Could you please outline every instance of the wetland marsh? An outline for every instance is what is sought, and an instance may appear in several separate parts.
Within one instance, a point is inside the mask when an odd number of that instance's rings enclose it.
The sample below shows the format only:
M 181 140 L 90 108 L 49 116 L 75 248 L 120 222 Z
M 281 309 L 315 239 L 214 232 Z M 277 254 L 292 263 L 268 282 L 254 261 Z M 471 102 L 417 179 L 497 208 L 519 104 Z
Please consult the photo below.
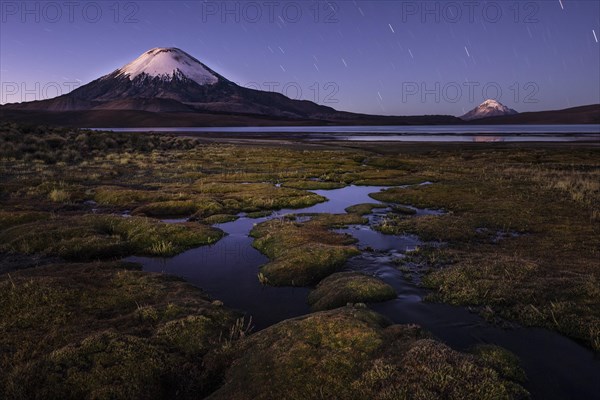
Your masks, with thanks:
M 4 124 L 0 128 L 0 264 L 0 349 L 0 394 L 7 398 L 52 398 L 69 391 L 73 398 L 199 398 L 310 398 L 462 398 L 477 395 L 482 398 L 525 398 L 595 397 L 600 391 L 596 377 L 600 372 L 600 234 L 600 151 L 596 144 L 440 144 L 313 142 L 294 140 L 234 141 L 177 136 L 35 128 Z

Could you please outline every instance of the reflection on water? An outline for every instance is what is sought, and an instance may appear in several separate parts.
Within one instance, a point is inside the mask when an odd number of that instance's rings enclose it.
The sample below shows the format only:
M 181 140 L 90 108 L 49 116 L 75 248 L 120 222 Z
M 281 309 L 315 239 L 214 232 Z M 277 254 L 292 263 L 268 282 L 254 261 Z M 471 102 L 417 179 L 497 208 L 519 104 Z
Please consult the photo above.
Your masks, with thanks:
M 223 133 L 227 137 L 242 137 L 250 135 L 250 138 L 271 137 L 279 133 L 288 137 L 312 140 L 384 141 L 435 142 L 486 142 L 490 141 L 525 142 L 538 142 L 557 141 L 561 142 L 582 141 L 600 141 L 600 125 L 487 125 L 483 126 L 471 125 L 451 125 L 447 126 L 425 125 L 423 126 L 331 126 L 291 127 L 167 127 L 145 128 L 94 128 L 100 130 L 111 130 L 117 132 L 143 132 L 186 133 L 196 136 L 204 134 L 216 134 Z
M 467 134 L 471 135 L 492 134 L 558 134 L 581 133 L 593 133 L 600 134 L 600 125 L 596 124 L 576 125 L 569 125 L 433 125 L 411 126 L 404 125 L 400 126 L 294 126 L 272 127 L 167 127 L 141 128 L 93 128 L 99 130 L 112 130 L 118 132 L 179 132 L 202 133 L 302 133 L 353 134 L 427 134 L 431 135 L 442 134 Z
M 253 239 L 247 236 L 254 223 L 266 220 L 266 218 L 255 220 L 240 217 L 237 221 L 216 225 L 228 234 L 215 244 L 190 250 L 171 258 L 130 257 L 126 260 L 141 263 L 145 271 L 162 272 L 182 277 L 191 283 L 201 288 L 212 297 L 223 301 L 226 306 L 245 312 L 252 316 L 257 329 L 261 329 L 288 318 L 308 313 L 309 309 L 306 303 L 309 288 L 281 288 L 261 285 L 257 277 L 258 267 L 269 260 L 252 246 Z
M 600 141 L 600 135 L 591 134 L 579 135 L 574 134 L 570 135 L 565 135 L 549 134 L 545 135 L 539 134 L 536 135 L 532 134 L 509 134 L 498 136 L 472 135 L 460 135 L 456 134 L 450 135 L 418 135 L 414 134 L 398 135 L 391 134 L 387 135 L 363 135 L 341 136 L 331 138 L 340 140 L 353 141 L 360 141 L 377 142 L 381 141 L 400 142 L 471 142 L 482 143 L 505 142 L 562 142 L 593 141 Z
M 264 328 L 282 320 L 305 314 L 310 311 L 306 301 L 307 296 L 310 289 L 306 288 L 274 287 L 261 285 L 257 278 L 258 268 L 269 260 L 252 246 L 252 239 L 248 235 L 254 224 L 273 218 L 296 213 L 344 213 L 345 208 L 358 203 L 375 202 L 368 194 L 385 189 L 385 187 L 349 186 L 341 189 L 329 190 L 313 190 L 314 193 L 327 197 L 329 201 L 299 210 L 286 209 L 277 211 L 265 218 L 251 219 L 241 215 L 237 221 L 214 225 L 228 234 L 213 245 L 195 248 L 171 258 L 130 257 L 126 260 L 141 263 L 145 271 L 162 272 L 179 276 L 202 289 L 212 297 L 223 301 L 226 306 L 246 312 L 252 316 L 257 329 Z M 184 221 L 183 219 L 166 220 L 175 223 Z
M 500 136 L 474 136 L 473 138 L 473 142 L 489 143 L 490 142 L 500 142 L 504 141 L 504 138 Z
M 424 301 L 427 292 L 407 277 L 395 267 L 394 259 L 402 256 L 402 251 L 387 251 L 389 242 L 383 241 L 387 235 L 381 235 L 382 242 L 371 252 L 365 252 L 349 261 L 346 269 L 361 271 L 372 274 L 382 279 L 394 287 L 398 294 L 398 298 L 383 303 L 373 304 L 371 308 L 398 323 L 418 324 L 452 347 L 459 350 L 468 350 L 476 344 L 495 344 L 510 350 L 520 358 L 522 366 L 529 378 L 525 386 L 532 394 L 533 398 L 546 399 L 586 399 L 597 398 L 600 394 L 600 360 L 588 349 L 569 339 L 548 330 L 536 328 L 526 328 L 516 325 L 509 328 L 503 328 L 485 321 L 481 316 L 462 307 Z M 376 234 L 363 229 L 355 230 L 352 227 L 344 231 L 352 234 L 359 239 L 359 247 L 364 248 L 377 242 Z M 415 237 L 397 237 L 398 243 L 393 247 L 410 249 L 420 243 Z
M 412 323 L 420 325 L 454 348 L 464 350 L 481 343 L 500 345 L 514 352 L 520 359 L 529 379 L 525 386 L 535 398 L 546 399 L 578 398 L 585 399 L 600 398 L 600 362 L 590 350 L 567 338 L 548 330 L 515 326 L 508 329 L 489 323 L 465 308 L 424 301 L 426 291 L 397 269 L 393 261 L 422 243 L 415 235 L 384 235 L 367 225 L 355 225 L 337 231 L 352 234 L 363 253 L 349 260 L 345 269 L 362 271 L 379 277 L 394 287 L 399 295 L 396 299 L 372 305 L 372 308 L 398 323 Z M 380 187 L 349 186 L 341 189 L 313 191 L 328 198 L 327 202 L 299 210 L 280 210 L 265 218 L 251 219 L 240 214 L 239 220 L 216 225 L 228 234 L 214 245 L 195 248 L 171 258 L 130 257 L 126 260 L 140 262 L 145 271 L 163 272 L 179 276 L 201 288 L 214 298 L 223 301 L 225 306 L 243 311 L 252 316 L 257 329 L 261 329 L 283 320 L 311 312 L 306 302 L 310 288 L 272 287 L 261 285 L 257 278 L 258 268 L 269 260 L 252 246 L 252 239 L 248 235 L 254 224 L 291 213 L 343 213 L 348 206 L 363 203 L 377 203 L 367 195 L 386 188 Z M 384 204 L 369 217 L 370 224 L 375 224 L 389 209 Z M 417 209 L 417 215 L 436 214 L 440 211 Z

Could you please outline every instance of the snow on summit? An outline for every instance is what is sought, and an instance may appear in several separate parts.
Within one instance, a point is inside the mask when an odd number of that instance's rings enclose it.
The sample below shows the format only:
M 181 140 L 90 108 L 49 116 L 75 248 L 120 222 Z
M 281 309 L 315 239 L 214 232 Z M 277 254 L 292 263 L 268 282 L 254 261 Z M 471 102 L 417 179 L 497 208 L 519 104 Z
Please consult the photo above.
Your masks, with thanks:
M 492 108 L 501 110 L 505 111 L 509 110 L 508 108 L 497 101 L 492 99 L 488 99 L 481 104 L 480 107 Z
M 517 114 L 517 111 L 509 108 L 495 100 L 491 99 L 488 99 L 478 106 L 464 115 L 459 118 L 467 121 L 472 120 L 495 116 L 512 115 Z
M 128 76 L 132 80 L 138 76 L 144 74 L 154 77 L 160 77 L 167 80 L 172 80 L 175 76 L 180 74 L 191 80 L 201 85 L 211 85 L 218 82 L 218 78 L 212 73 L 201 63 L 190 55 L 179 49 L 175 48 L 155 48 L 146 52 L 133 61 L 118 70 L 118 75 Z

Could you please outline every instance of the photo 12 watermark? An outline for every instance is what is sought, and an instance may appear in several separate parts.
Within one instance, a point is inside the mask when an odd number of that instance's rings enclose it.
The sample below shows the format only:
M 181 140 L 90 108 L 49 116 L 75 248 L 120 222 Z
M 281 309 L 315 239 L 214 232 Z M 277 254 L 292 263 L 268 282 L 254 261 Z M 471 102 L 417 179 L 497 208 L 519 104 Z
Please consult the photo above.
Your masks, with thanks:
M 46 82 L 14 82 L 8 81 L 6 82 L 0 82 L 0 104 L 16 103 L 33 101 L 44 100 L 60 96 L 68 93 L 82 85 L 82 81 L 64 81 L 60 82 L 56 81 Z
M 404 1 L 396 2 L 399 12 L 399 22 L 404 23 L 418 22 L 423 23 L 447 23 L 454 24 L 497 23 L 503 20 L 510 21 L 514 23 L 538 23 L 541 6 L 541 2 L 537 1 L 440 1 L 420 0 L 418 1 Z
M 245 83 L 235 82 L 240 86 L 250 89 L 271 92 L 279 93 L 293 100 L 308 100 L 320 104 L 336 104 L 340 102 L 339 97 L 340 88 L 338 84 L 332 81 L 326 82 L 313 82 L 309 84 L 300 84 L 299 82 L 291 81 L 284 82 L 272 81 L 260 82 L 253 81 Z
M 201 13 L 201 21 L 205 23 L 210 22 L 233 23 L 298 23 L 302 21 L 308 21 L 316 23 L 331 24 L 339 22 L 340 5 L 336 2 L 307 0 L 306 1 L 200 1 Z
M 5 23 L 75 23 L 97 23 L 104 20 L 116 23 L 131 24 L 139 22 L 140 2 L 126 1 L 0 1 L 0 22 Z
M 479 82 L 475 81 L 461 82 L 424 82 L 405 81 L 401 83 L 401 99 L 403 103 L 415 102 L 428 103 L 458 103 L 462 101 L 477 104 L 489 99 L 496 100 L 500 102 L 504 100 L 516 103 L 531 104 L 539 103 L 540 86 L 534 81 L 523 82 L 512 82 L 509 84 L 503 84 L 496 82 Z

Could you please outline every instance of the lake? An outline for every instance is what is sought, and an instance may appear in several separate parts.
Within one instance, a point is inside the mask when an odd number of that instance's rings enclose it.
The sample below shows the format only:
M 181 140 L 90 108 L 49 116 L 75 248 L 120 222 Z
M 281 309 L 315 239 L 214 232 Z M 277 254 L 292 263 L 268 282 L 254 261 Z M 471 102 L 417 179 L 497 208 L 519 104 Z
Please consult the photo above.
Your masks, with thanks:
M 459 125 L 437 126 L 428 125 L 426 126 L 315 126 L 301 127 L 297 126 L 289 127 L 167 127 L 145 128 L 93 128 L 97 130 L 109 130 L 117 132 L 148 132 L 189 134 L 195 136 L 200 136 L 204 134 L 226 134 L 257 137 L 263 136 L 271 138 L 276 134 L 284 134 L 289 137 L 313 140 L 378 141 L 433 142 L 551 142 L 600 141 L 600 125 Z

